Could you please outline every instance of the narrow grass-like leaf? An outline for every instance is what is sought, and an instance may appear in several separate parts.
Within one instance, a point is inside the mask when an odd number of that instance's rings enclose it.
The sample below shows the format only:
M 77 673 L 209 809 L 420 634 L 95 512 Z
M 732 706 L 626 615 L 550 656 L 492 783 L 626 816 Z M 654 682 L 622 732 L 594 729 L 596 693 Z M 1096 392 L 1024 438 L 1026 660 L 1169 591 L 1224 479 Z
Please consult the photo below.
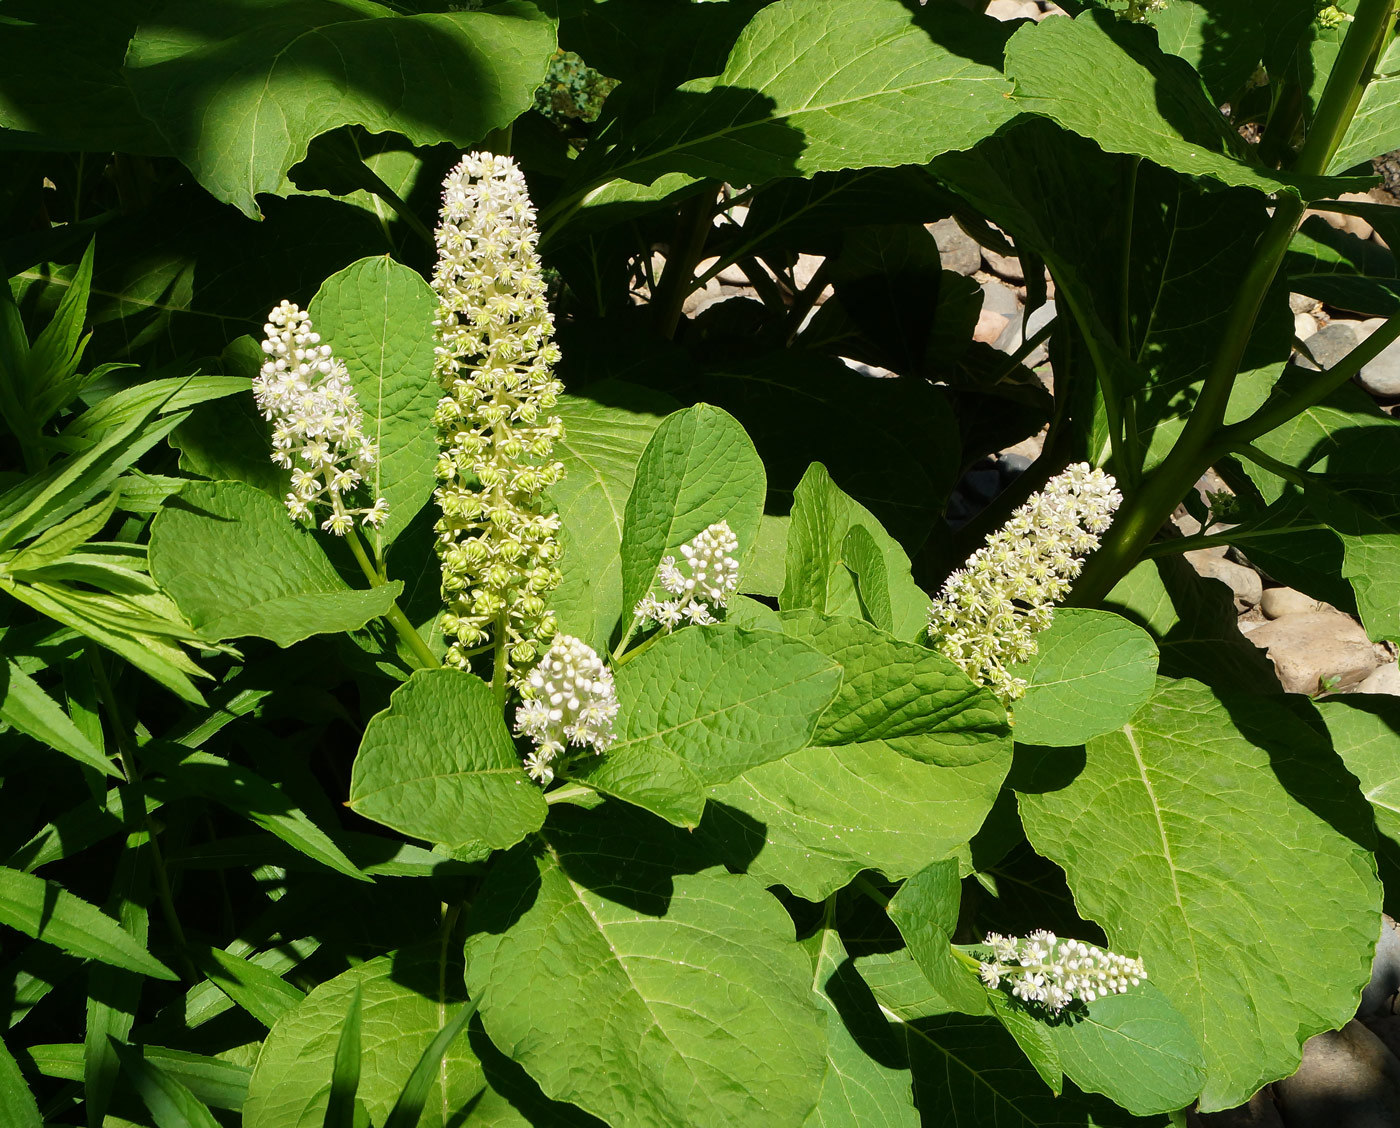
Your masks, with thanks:
M 33 1096 L 25 1082 L 15 1061 L 3 1041 L 0 1041 L 0 1117 L 8 1128 L 43 1128 L 43 1122 Z
M 273 972 L 250 961 L 212 947 L 191 948 L 191 955 L 198 967 L 215 986 L 265 1026 L 271 1028 L 282 1015 L 299 1004 L 305 997 L 303 993 Z
M 358 984 L 354 990 L 338 1037 L 332 1072 L 330 1090 L 322 1128 L 354 1128 L 356 1105 L 356 1092 L 359 1086 L 361 1066 L 361 1013 L 362 993 Z
M 129 1079 L 151 1113 L 157 1128 L 221 1128 L 208 1108 L 181 1083 L 164 1072 L 158 1065 L 142 1056 L 139 1051 L 114 1040 L 113 1047 Z
M 82 733 L 67 713 L 12 661 L 5 659 L 0 666 L 0 718 L 19 731 L 91 768 L 108 775 L 120 777 L 119 769 Z
M 177 976 L 153 957 L 115 921 L 95 907 L 55 883 L 5 867 L 0 869 L 0 922 L 73 954 L 160 979 L 175 980 Z

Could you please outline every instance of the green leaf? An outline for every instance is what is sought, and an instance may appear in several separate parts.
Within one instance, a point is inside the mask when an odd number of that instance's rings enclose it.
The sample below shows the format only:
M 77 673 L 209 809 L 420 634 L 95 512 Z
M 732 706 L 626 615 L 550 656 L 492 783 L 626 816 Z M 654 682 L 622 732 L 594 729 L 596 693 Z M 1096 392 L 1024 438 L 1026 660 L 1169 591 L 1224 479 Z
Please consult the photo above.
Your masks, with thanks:
M 1148 17 L 1157 30 L 1160 48 L 1185 59 L 1195 67 L 1219 104 L 1235 98 L 1254 74 L 1262 59 L 1269 76 L 1284 76 L 1301 39 L 1326 34 L 1321 28 L 1309 28 L 1317 8 L 1310 0 L 1176 0 Z M 1224 25 L 1231 29 L 1228 38 L 1219 33 Z
M 682 826 L 698 826 L 705 800 L 704 788 L 727 781 L 755 766 L 785 757 L 806 745 L 840 685 L 841 671 L 829 658 L 807 644 L 784 635 L 721 624 L 704 627 L 688 627 L 664 637 L 616 670 L 616 686 L 620 706 L 616 741 L 597 765 L 585 765 L 577 773 L 591 788 L 638 805 Z
M 729 413 L 703 403 L 669 415 L 654 432 L 637 465 L 635 481 L 626 505 L 621 543 L 622 606 L 626 615 L 652 587 L 659 563 L 712 524 L 725 519 L 738 539 L 741 562 L 753 549 L 762 516 L 766 485 L 764 467 L 742 426 Z
M 147 1060 L 159 1065 L 163 1072 L 178 1080 L 208 1106 L 233 1110 L 241 1110 L 251 1071 L 249 1067 L 218 1059 L 159 1046 L 146 1045 L 130 1047 Z M 28 1047 L 27 1056 L 34 1070 L 46 1076 L 81 1082 L 84 1075 L 84 1047 L 80 1044 L 48 1044 Z
M 19 731 L 91 768 L 107 775 L 120 777 L 120 773 L 109 759 L 82 732 L 67 713 L 12 661 L 6 658 L 0 668 L 0 719 Z
M 813 995 L 811 963 L 793 940 L 793 922 L 777 901 L 751 878 L 704 866 L 686 835 L 636 811 L 607 804 L 595 812 L 559 811 L 543 833 L 544 849 L 518 848 L 494 865 L 473 904 L 467 948 L 468 990 L 481 1001 L 482 1021 L 494 1044 L 533 1075 L 547 1096 L 579 1105 L 609 1123 L 638 1125 L 727 1124 L 802 1125 L 818 1098 L 826 1066 L 824 1016 Z M 562 951 L 587 975 L 551 974 Z
M 542 826 L 547 809 L 540 789 L 528 780 L 489 686 L 474 676 L 456 668 L 417 672 L 391 695 L 389 708 L 372 718 L 361 742 L 351 778 L 349 805 L 360 814 L 411 836 L 458 849 L 475 844 L 503 850 Z
M 444 1056 L 452 1042 L 462 1033 L 478 1006 L 477 1001 L 472 1001 L 459 1008 L 456 1014 L 439 1032 L 424 1050 L 384 1124 L 384 1128 L 417 1128 L 423 1108 Z
M 1400 534 L 1378 533 L 1355 536 L 1339 533 L 1343 548 L 1342 575 L 1350 584 L 1355 594 L 1359 616 L 1369 638 L 1400 641 L 1400 580 L 1395 570 L 1400 564 Z
M 1048 1027 L 1042 1016 L 1033 1014 L 1012 997 L 999 990 L 984 990 L 985 1002 L 990 1004 L 990 1009 L 1016 1041 L 1018 1046 L 1045 1083 L 1058 1097 L 1064 1091 L 1064 1070 Z
M 1075 19 L 1022 25 L 1006 46 L 1005 72 L 1016 85 L 1012 104 L 1023 111 L 1047 116 L 1063 127 L 1095 142 L 1106 152 L 1138 155 L 1185 175 L 1211 177 L 1228 185 L 1250 187 L 1271 195 L 1287 188 L 1306 199 L 1324 199 L 1348 190 L 1364 190 L 1365 179 L 1312 176 L 1271 170 L 1246 158 L 1244 145 L 1206 92 L 1194 70 L 1182 60 L 1162 53 L 1152 32 L 1119 19 L 1110 11 L 1092 10 Z M 1072 85 L 1063 81 L 1066 73 L 1077 76 Z
M 373 1122 L 383 1125 L 420 1057 L 462 1001 L 460 970 L 441 979 L 437 942 L 420 950 L 407 950 L 370 960 L 321 984 L 278 1020 L 264 1043 L 250 1081 L 243 1122 L 245 1128 L 323 1128 L 342 1025 L 357 990 L 361 998 L 361 1061 L 358 1094 Z M 453 1041 L 433 1082 L 420 1122 L 421 1128 L 445 1128 L 458 1122 L 454 1114 L 470 1104 L 484 1086 L 481 1067 L 464 1034 Z
M 0 1111 L 5 1123 L 13 1128 L 43 1128 L 43 1123 L 34 1098 L 25 1082 L 13 1057 L 4 1043 L 0 1040 Z
M 1036 636 L 1039 653 L 1013 672 L 1028 681 L 1027 694 L 1014 705 L 1015 737 L 1020 743 L 1071 747 L 1126 724 L 1154 690 L 1159 649 L 1153 639 L 1143 629 L 1112 613 L 1078 608 L 1057 609 L 1050 628 Z
M 888 572 L 884 557 L 869 530 L 864 525 L 854 525 L 848 529 L 841 546 L 840 555 L 843 562 L 852 574 L 862 617 L 868 622 L 886 632 L 893 633 L 895 629 L 889 591 Z
M 366 475 L 362 490 L 371 501 L 381 496 L 388 501 L 389 514 L 382 527 L 368 532 L 380 556 L 429 499 L 436 484 L 437 437 L 431 416 L 442 393 L 432 376 L 435 337 L 432 322 L 437 310 L 437 297 L 417 272 L 382 255 L 357 261 L 326 279 L 307 309 L 322 339 L 346 365 L 365 419 L 365 433 L 378 443 L 379 458 Z
M 1079 911 L 1104 926 L 1112 949 L 1143 958 L 1149 974 L 1204 1047 L 1208 1079 L 1200 1101 L 1203 1111 L 1235 1106 L 1266 1082 L 1295 1070 L 1304 1038 L 1351 1018 L 1358 990 L 1369 978 L 1380 892 L 1370 851 L 1370 815 L 1307 702 L 1289 698 L 1218 697 L 1197 682 L 1165 683 L 1124 729 L 1090 740 L 1084 753 L 1056 750 L 1029 753 L 1026 772 L 1015 780 L 1025 830 L 1035 849 L 1064 868 Z
M 341 579 L 312 534 L 295 526 L 282 505 L 250 486 L 235 482 L 192 483 L 156 517 L 151 531 L 150 572 L 197 628 L 210 638 L 223 639 L 250 635 L 267 638 L 284 647 L 312 635 L 357 629 L 390 609 L 402 586 L 396 581 L 368 590 L 352 589 Z
M 1340 173 L 1355 165 L 1365 163 L 1400 146 L 1400 44 L 1391 36 L 1375 65 L 1374 74 L 1366 84 L 1349 126 L 1327 169 L 1331 173 Z
M 887 910 L 916 962 L 934 988 L 954 1009 L 967 1014 L 982 1014 L 987 1012 L 986 994 L 976 975 L 961 963 L 951 948 L 951 937 L 957 926 L 961 896 L 958 861 L 954 858 L 931 864 L 910 877 L 890 901 Z
M 190 952 L 197 966 L 216 987 L 265 1026 L 271 1028 L 281 1016 L 297 1006 L 305 996 L 302 992 L 275 973 L 251 961 L 212 947 L 191 946 Z
M 868 165 L 923 164 L 942 151 L 969 148 L 1004 124 L 1014 113 L 998 63 L 1005 32 L 993 23 L 951 7 L 916 13 L 893 0 L 791 0 L 763 8 L 741 33 L 721 74 L 688 82 L 662 102 L 656 114 L 636 129 L 637 150 L 613 161 L 610 176 L 643 181 L 670 170 L 746 183 Z
M 0 922 L 38 940 L 42 940 L 76 956 L 95 959 L 113 966 L 161 979 L 175 981 L 178 977 L 154 957 L 115 921 L 94 906 L 52 882 L 5 867 L 0 869 Z
M 916 639 L 926 630 L 929 598 L 911 578 L 909 558 L 868 510 L 838 488 L 821 463 L 811 463 L 795 491 L 786 551 L 785 580 L 779 602 L 784 611 L 808 607 L 822 614 L 861 617 L 870 605 L 862 600 L 857 575 L 874 575 L 883 564 L 886 597 L 876 603 L 883 609 L 887 601 L 892 626 L 882 627 L 901 639 Z M 863 530 L 873 545 L 849 535 L 856 529 Z M 855 565 L 847 562 L 848 547 L 854 549 Z
M 152 742 L 143 748 L 143 758 L 160 769 L 166 778 L 159 787 L 164 788 L 172 784 L 177 792 L 212 799 L 275 835 L 307 856 L 338 872 L 361 881 L 372 880 L 352 863 L 336 843 L 299 808 L 289 796 L 252 770 L 214 755 L 160 742 Z
M 908 1071 L 888 1064 L 897 1051 L 874 997 L 855 969 L 836 930 L 828 927 L 820 930 L 813 990 L 827 1017 L 827 1071 L 818 1103 L 807 1119 L 803 1128 L 846 1128 L 852 1124 L 876 1128 L 917 1128 L 921 1120 L 913 1106 L 912 1077 Z
M 312 137 L 346 124 L 360 124 L 371 132 L 397 131 L 418 145 L 450 142 L 461 148 L 508 124 L 529 105 L 555 45 L 553 26 L 533 5 L 508 2 L 486 11 L 400 15 L 370 0 L 326 6 L 310 0 L 276 0 L 251 9 L 209 8 L 193 0 L 177 0 L 162 7 L 159 19 L 142 24 L 128 47 L 124 73 L 142 113 L 155 123 L 172 151 L 213 195 L 258 219 L 257 193 L 278 192 L 289 169 L 306 155 Z
M 1187 1022 L 1156 985 L 1148 981 L 1124 994 L 1112 994 L 1087 1005 L 1087 1014 L 1077 1008 L 1062 1022 L 1042 1023 L 1066 1074 L 1083 1090 L 1104 1094 L 1131 1113 L 1140 1116 L 1177 1111 L 1193 1102 L 1207 1080 L 1201 1045 Z
M 1357 695 L 1328 696 L 1316 703 L 1336 752 L 1359 781 L 1363 793 L 1373 809 L 1377 830 L 1393 840 L 1400 841 L 1400 758 L 1397 754 L 1397 736 L 1400 732 L 1400 702 L 1387 695 Z
M 974 686 L 951 662 L 931 650 L 891 640 L 858 619 L 823 620 L 810 613 L 785 613 L 783 626 L 843 664 L 843 683 L 835 700 L 822 717 L 810 746 L 776 762 L 749 770 L 737 780 L 711 789 L 702 832 L 729 862 L 770 884 L 781 883 L 803 898 L 821 901 L 865 868 L 877 869 L 893 880 L 909 876 L 967 843 L 991 808 L 1010 764 L 1010 742 L 1003 712 L 989 692 Z
M 151 1113 L 157 1128 L 219 1128 L 218 1122 L 206 1106 L 175 1078 L 169 1075 L 152 1061 L 146 1060 L 137 1049 L 114 1041 L 113 1046 L 130 1081 Z
M 622 382 L 608 381 L 588 386 L 589 398 L 560 396 L 555 410 L 564 425 L 564 435 L 555 448 L 555 458 L 565 466 L 565 478 L 549 490 L 561 520 L 564 552 L 563 579 L 550 598 L 562 631 L 580 638 L 602 651 L 623 612 L 621 568 L 619 558 L 627 500 L 633 485 L 637 464 L 662 417 L 677 406 L 669 397 Z
M 355 1128 L 356 1096 L 361 1074 L 361 1042 L 362 1006 L 361 989 L 357 986 L 351 995 L 347 1011 L 338 1036 L 332 1071 L 329 1096 L 322 1128 Z

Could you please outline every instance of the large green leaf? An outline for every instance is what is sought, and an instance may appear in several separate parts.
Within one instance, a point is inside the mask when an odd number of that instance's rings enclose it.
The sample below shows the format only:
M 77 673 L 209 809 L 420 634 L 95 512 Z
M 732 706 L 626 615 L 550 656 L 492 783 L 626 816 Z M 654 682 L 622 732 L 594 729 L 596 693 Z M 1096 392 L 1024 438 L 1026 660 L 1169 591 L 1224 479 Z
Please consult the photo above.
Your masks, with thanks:
M 435 470 L 438 449 L 432 414 L 441 393 L 433 378 L 435 295 L 419 274 L 383 255 L 359 260 L 327 279 L 311 302 L 308 311 L 322 339 L 346 365 L 365 419 L 365 432 L 378 443 L 379 460 L 369 469 L 363 488 L 371 498 L 384 497 L 390 512 L 382 527 L 368 534 L 381 554 L 429 499 L 436 482 Z
M 1357 992 L 1369 977 L 1380 893 L 1369 849 L 1370 815 L 1308 704 L 1285 698 L 1218 697 L 1197 682 L 1166 683 L 1123 730 L 1090 740 L 1084 754 L 1050 749 L 1028 757 L 1028 772 L 1016 782 L 1025 829 L 1034 848 L 1064 868 L 1080 911 L 1102 924 L 1114 949 L 1143 958 L 1150 977 L 1187 1021 L 1204 1048 L 1208 1080 L 1200 1102 L 1205 1111 L 1237 1105 L 1267 1081 L 1293 1072 L 1306 1037 L 1345 1022 L 1354 1012 Z
M 999 64 L 1005 32 L 996 24 L 950 6 L 913 12 L 896 0 L 782 0 L 761 10 L 742 32 L 721 75 L 689 81 L 663 101 L 656 114 L 636 130 L 635 149 L 617 155 L 607 169 L 608 176 L 643 181 L 672 170 L 744 183 L 761 183 L 777 177 L 872 165 L 923 164 L 939 152 L 972 147 L 1015 114 Z M 594 184 L 566 193 L 562 206 L 576 205 Z
M 1014 705 L 1015 738 L 1025 744 L 1071 746 L 1124 725 L 1153 692 L 1159 654 L 1155 641 L 1143 629 L 1110 612 L 1073 608 L 1057 609 L 1051 627 L 1037 636 L 1038 653 L 1014 672 L 1028 682 L 1027 694 Z
M 1174 0 L 1148 17 L 1156 29 L 1161 49 L 1186 59 L 1198 71 L 1217 103 L 1225 103 L 1240 95 L 1262 61 L 1271 78 L 1283 75 L 1303 36 L 1316 34 L 1309 26 L 1317 9 L 1312 0 Z
M 1011 761 L 1005 715 L 993 697 L 936 652 L 891 639 L 856 619 L 824 620 L 810 612 L 784 615 L 784 626 L 842 664 L 844 681 L 835 700 L 822 717 L 810 746 L 774 763 L 751 769 L 732 782 L 711 789 L 702 831 L 731 863 L 770 883 L 782 883 L 802 897 L 819 901 L 849 882 L 862 868 L 878 869 L 891 879 L 903 878 L 952 853 L 972 837 L 990 809 Z
M 1400 42 L 1392 37 L 1376 63 L 1374 75 L 1366 86 L 1349 127 L 1328 168 L 1329 172 L 1338 173 L 1387 153 L 1400 145 Z
M 0 867 L 0 923 L 80 957 L 91 958 L 110 965 L 161 979 L 173 980 L 178 977 L 157 960 L 113 919 L 92 905 L 55 883 L 5 867 Z
M 793 939 L 792 919 L 755 879 L 706 866 L 685 835 L 640 812 L 606 804 L 595 812 L 559 811 L 543 834 L 542 848 L 519 847 L 493 867 L 473 904 L 467 949 L 469 993 L 480 1000 L 483 1023 L 493 1042 L 528 1070 L 548 1096 L 575 1103 L 613 1125 L 763 1125 L 767 1128 L 802 1125 L 818 1098 L 826 1068 L 824 1015 L 812 993 L 812 967 Z
M 958 860 L 949 859 L 931 864 L 909 878 L 890 901 L 886 909 L 905 940 L 908 951 L 937 993 L 955 1010 L 969 1014 L 988 1013 L 987 997 L 981 982 L 970 969 L 962 964 L 951 948 L 951 937 L 957 927 L 961 904 Z
M 462 1002 L 460 971 L 442 978 L 436 942 L 427 950 L 407 950 L 370 960 L 321 984 L 279 1019 L 264 1043 L 252 1074 L 242 1120 L 245 1128 L 322 1128 L 341 1027 L 357 990 L 361 1001 L 360 1019 L 361 1071 L 357 1096 L 376 1123 L 383 1123 L 423 1051 Z M 438 1072 L 419 1124 L 427 1128 L 444 1128 L 459 1123 L 455 1115 L 481 1091 L 484 1083 L 481 1066 L 463 1034 L 452 1043 Z
M 312 137 L 346 124 L 360 124 L 372 132 L 397 131 L 418 145 L 447 141 L 462 147 L 509 123 L 529 105 L 555 45 L 553 26 L 533 5 L 510 0 L 487 11 L 402 15 L 370 0 L 261 0 L 248 6 L 209 6 L 194 0 L 174 0 L 162 7 L 159 19 L 142 23 L 126 52 L 125 77 L 142 112 L 154 122 L 170 148 L 213 195 L 258 218 L 257 194 L 277 191 L 290 167 L 305 157 Z
M 889 610 L 889 632 L 899 639 L 915 639 L 926 631 L 929 598 L 912 578 L 908 556 L 866 508 L 835 485 L 822 463 L 812 463 L 795 489 L 786 546 L 785 579 L 779 602 L 784 610 L 809 608 L 825 615 L 859 617 L 870 612 L 870 597 L 863 591 L 875 569 L 874 559 L 860 540 L 848 540 L 853 529 L 862 529 L 874 543 L 884 574 L 884 598 Z
M 621 571 L 618 556 L 623 532 L 624 514 L 639 460 L 662 417 L 677 406 L 668 396 L 616 381 L 589 386 L 589 398 L 560 396 L 556 410 L 564 425 L 564 436 L 555 446 L 555 456 L 565 467 L 565 477 L 549 491 L 561 519 L 564 550 L 563 579 L 550 598 L 562 631 L 579 637 L 601 651 L 623 611 Z
M 1378 831 L 1400 843 L 1400 754 L 1400 703 L 1390 696 L 1368 694 L 1328 697 L 1316 703 L 1337 753 L 1359 781 L 1363 792 L 1372 807 Z
M 749 769 L 789 755 L 809 743 L 819 718 L 835 696 L 841 680 L 841 668 L 814 647 L 782 634 L 722 624 L 705 627 L 688 627 L 660 640 L 616 671 L 619 706 L 616 741 L 601 761 L 578 772 L 592 788 L 646 808 L 673 822 L 692 827 L 698 825 L 705 800 L 705 788 L 730 780 Z
M 652 436 L 637 465 L 635 480 L 625 511 L 621 545 L 623 614 L 627 614 L 652 587 L 659 563 L 712 524 L 725 519 L 738 539 L 740 560 L 752 551 L 762 515 L 766 484 L 763 465 L 742 426 L 726 412 L 704 403 L 667 416 Z
M 197 629 L 215 640 L 253 635 L 267 638 L 284 647 L 314 634 L 354 630 L 389 610 L 402 585 L 395 581 L 369 590 L 354 590 L 340 577 L 316 541 L 316 535 L 295 527 L 283 506 L 255 488 L 237 482 L 191 483 L 156 518 L 151 532 L 150 571 Z
M 1016 83 L 1012 104 L 1022 111 L 1048 116 L 1064 127 L 1094 141 L 1107 152 L 1139 155 L 1167 168 L 1192 176 L 1209 176 L 1229 185 L 1254 188 L 1270 194 L 1289 189 L 1307 199 L 1321 199 L 1364 186 L 1365 180 L 1293 174 L 1270 169 L 1247 159 L 1245 146 L 1208 95 L 1195 71 L 1180 58 L 1163 54 L 1152 31 L 1118 20 L 1115 13 L 1093 9 L 1072 20 L 1052 20 L 1022 25 L 1006 46 L 1006 75 Z
M 362 739 L 351 778 L 349 804 L 356 812 L 417 838 L 456 847 L 476 845 L 503 850 L 541 826 L 547 810 L 540 789 L 528 780 L 489 686 L 471 674 L 454 668 L 417 672 L 391 695 L 389 708 L 372 718 Z
M 908 1070 L 888 1065 L 898 1052 L 870 990 L 857 973 L 836 929 L 827 927 L 819 931 L 813 991 L 827 1016 L 827 1070 L 819 1101 L 804 1124 L 804 1128 L 846 1128 L 853 1125 L 875 1128 L 915 1128 L 921 1122 L 913 1105 L 912 1078 Z

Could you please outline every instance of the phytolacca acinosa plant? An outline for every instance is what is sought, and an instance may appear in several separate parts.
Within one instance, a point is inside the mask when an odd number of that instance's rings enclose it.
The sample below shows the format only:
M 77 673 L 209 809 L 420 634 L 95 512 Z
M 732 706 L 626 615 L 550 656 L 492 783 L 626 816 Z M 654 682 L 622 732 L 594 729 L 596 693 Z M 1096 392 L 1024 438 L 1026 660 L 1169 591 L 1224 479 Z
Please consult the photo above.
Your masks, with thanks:
M 389 512 L 382 496 L 366 507 L 348 506 L 346 498 L 361 486 L 365 473 L 378 459 L 377 443 L 365 434 L 362 413 L 345 365 L 333 356 L 331 346 L 323 344 L 308 315 L 285 299 L 270 312 L 262 348 L 268 356 L 253 384 L 256 402 L 264 417 L 273 423 L 272 460 L 292 472 L 290 493 L 286 494 L 286 505 L 294 520 L 311 520 L 317 507 L 329 507 L 330 513 L 320 527 L 341 536 L 348 533 L 357 517 L 366 525 L 380 525 Z
M 704 625 L 716 622 L 716 612 L 726 607 L 729 599 L 738 587 L 738 539 L 724 519 L 707 527 L 679 549 L 685 563 L 683 569 L 671 555 L 660 560 L 652 588 L 660 587 L 670 598 L 659 598 L 653 589 L 634 607 L 634 617 L 643 622 L 657 622 L 666 634 L 685 623 Z
M 958 570 L 951 573 L 929 611 L 929 637 L 938 650 L 961 666 L 973 680 L 990 687 L 1006 704 L 1024 694 L 1026 683 L 1010 674 L 1009 667 L 1026 661 L 1038 651 L 1034 635 L 1050 626 L 1054 605 L 1067 595 L 1086 555 L 1096 549 L 1122 499 L 1112 477 L 1081 462 L 1070 466 L 1014 512 L 1010 520 Z
M 562 388 L 551 372 L 559 358 L 536 243 L 535 215 L 522 174 L 510 157 L 471 152 L 446 177 L 436 242 L 438 254 L 432 285 L 439 299 L 435 372 L 445 393 L 435 413 L 441 444 L 436 497 L 443 514 L 437 524 L 444 596 L 449 608 L 441 623 L 449 639 L 447 663 L 465 667 L 474 651 L 496 647 L 500 678 L 530 666 L 557 630 L 545 597 L 559 582 L 558 516 L 544 511 L 543 492 L 561 479 L 564 467 L 550 456 L 563 431 L 561 421 L 550 413 Z
M 1128 957 L 1074 940 L 1059 938 L 1046 930 L 1036 930 L 1023 939 L 988 933 L 985 944 L 992 949 L 992 959 L 980 961 L 979 972 L 983 982 L 992 990 L 1005 985 L 1014 996 L 1026 1002 L 1040 1003 L 1055 1014 L 1077 999 L 1089 1003 L 1112 994 L 1124 993 L 1147 978 L 1142 959 Z

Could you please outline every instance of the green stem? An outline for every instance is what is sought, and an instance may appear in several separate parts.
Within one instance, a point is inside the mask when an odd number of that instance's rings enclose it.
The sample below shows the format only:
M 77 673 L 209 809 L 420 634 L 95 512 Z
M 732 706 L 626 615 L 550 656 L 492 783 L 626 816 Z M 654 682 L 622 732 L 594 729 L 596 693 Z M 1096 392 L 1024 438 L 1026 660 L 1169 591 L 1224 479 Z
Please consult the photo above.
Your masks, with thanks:
M 630 661 L 651 647 L 661 638 L 665 636 L 665 632 L 659 630 L 630 651 L 622 652 L 627 640 L 631 638 L 634 632 L 629 632 L 627 637 L 615 653 L 613 657 L 613 664 L 615 668 Z
M 883 909 L 888 909 L 890 898 L 875 886 L 861 873 L 853 879 L 852 886 L 867 897 L 873 901 Z
M 129 733 L 118 702 L 99 655 L 94 648 L 88 648 L 88 654 L 100 698 L 112 730 L 122 768 L 135 795 L 135 805 L 142 815 L 151 852 L 152 870 L 163 918 L 175 942 L 182 973 L 187 980 L 194 982 L 201 978 L 188 955 L 188 942 L 174 905 L 173 893 L 155 825 L 146 809 L 140 785 L 141 774 Z
M 1299 532 L 1320 530 L 1328 527 L 1321 524 L 1308 524 L 1269 529 L 1247 530 L 1232 529 L 1223 534 L 1200 535 L 1153 542 L 1143 551 L 1143 559 L 1154 559 L 1207 548 L 1246 545 L 1253 541 L 1279 536 L 1290 536 Z
M 1106 535 L 1103 545 L 1088 562 L 1069 601 L 1080 606 L 1098 604 L 1137 561 L 1181 499 L 1211 463 L 1233 387 L 1259 311 L 1306 208 L 1301 198 L 1288 193 L 1276 199 L 1274 213 L 1255 247 L 1253 258 L 1231 306 L 1222 339 L 1203 382 L 1200 396 L 1177 441 L 1163 463 L 1150 474 Z M 1322 174 L 1345 136 L 1391 21 L 1395 0 L 1362 0 L 1331 73 L 1312 126 L 1295 168 L 1300 174 Z
M 1220 429 L 1216 446 L 1211 453 L 1212 462 L 1272 431 L 1322 401 L 1353 378 L 1363 366 L 1375 358 L 1389 345 L 1400 338 L 1400 312 L 1396 312 L 1366 340 L 1355 347 L 1330 368 L 1317 374 L 1305 387 L 1294 393 L 1271 398 L 1248 418 Z
M 658 331 L 668 339 L 674 336 L 694 272 L 694 267 L 701 257 L 706 239 L 710 231 L 714 199 L 706 193 L 687 200 L 681 205 L 673 238 L 660 283 L 653 296 Z
M 420 668 L 431 669 L 441 667 L 440 662 L 396 603 L 392 602 L 389 610 L 383 617 L 395 630 L 414 656 Z M 348 546 L 372 588 L 383 586 L 386 581 L 385 577 L 374 567 L 356 530 L 352 527 L 347 532 L 345 538 Z
M 1272 457 L 1252 446 L 1246 446 L 1239 449 L 1239 455 L 1301 489 L 1306 488 L 1308 475 L 1297 468 Z
M 618 663 L 630 642 L 635 635 L 641 624 L 641 619 L 634 617 L 611 656 L 614 666 Z
M 580 783 L 572 783 L 547 792 L 544 797 L 547 805 L 566 803 L 595 794 L 594 789 Z
M 509 643 L 507 614 L 503 612 L 497 619 L 493 636 L 494 657 L 492 681 L 492 689 L 498 708 L 504 709 L 508 690 L 507 652 Z

